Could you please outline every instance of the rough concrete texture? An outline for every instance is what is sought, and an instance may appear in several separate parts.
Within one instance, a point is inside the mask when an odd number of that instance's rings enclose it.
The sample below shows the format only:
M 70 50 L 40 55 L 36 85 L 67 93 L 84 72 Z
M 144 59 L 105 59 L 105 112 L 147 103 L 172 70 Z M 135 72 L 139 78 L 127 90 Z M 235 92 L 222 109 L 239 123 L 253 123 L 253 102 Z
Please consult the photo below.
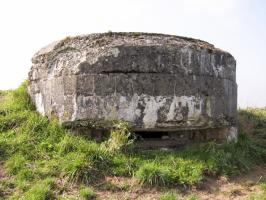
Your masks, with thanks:
M 92 126 L 97 123 L 103 125 L 107 122 L 114 120 L 124 120 L 130 122 L 134 130 L 169 131 L 231 127 L 236 127 L 237 97 L 237 85 L 235 79 L 236 73 L 236 60 L 227 52 L 223 51 L 204 41 L 182 37 L 169 35 L 142 33 L 105 33 L 101 34 L 93 34 L 69 38 L 53 43 L 37 52 L 32 59 L 33 65 L 29 74 L 29 92 L 39 112 L 49 117 L 56 116 L 64 124 L 74 126 Z M 235 136 L 236 129 L 232 128 L 228 132 L 231 138 Z

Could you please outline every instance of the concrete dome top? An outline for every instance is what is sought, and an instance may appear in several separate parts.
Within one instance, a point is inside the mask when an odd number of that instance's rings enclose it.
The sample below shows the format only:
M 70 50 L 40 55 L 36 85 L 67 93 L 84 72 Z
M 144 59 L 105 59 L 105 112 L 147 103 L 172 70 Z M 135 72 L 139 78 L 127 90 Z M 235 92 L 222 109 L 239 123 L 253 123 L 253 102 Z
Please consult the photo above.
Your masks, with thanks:
M 96 33 L 71 37 L 66 37 L 65 39 L 54 42 L 41 49 L 34 55 L 33 60 L 37 60 L 43 56 L 47 56 L 53 52 L 61 49 L 66 46 L 76 47 L 83 48 L 88 48 L 88 47 L 92 48 L 97 47 L 126 45 L 141 46 L 167 45 L 186 46 L 192 48 L 200 48 L 207 49 L 211 51 L 224 51 L 214 47 L 214 45 L 202 40 L 191 38 L 173 35 L 153 33 L 131 32 L 109 32 L 107 33 Z

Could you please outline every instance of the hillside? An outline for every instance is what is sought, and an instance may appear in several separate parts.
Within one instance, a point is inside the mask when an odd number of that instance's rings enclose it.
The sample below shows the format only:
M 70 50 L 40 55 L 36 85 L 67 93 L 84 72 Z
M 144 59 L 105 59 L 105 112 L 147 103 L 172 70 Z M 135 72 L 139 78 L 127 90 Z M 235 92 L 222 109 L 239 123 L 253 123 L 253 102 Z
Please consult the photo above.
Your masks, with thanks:
M 240 133 L 238 142 L 229 144 L 216 144 L 212 142 L 203 144 L 196 144 L 181 151 L 167 150 L 139 151 L 134 150 L 129 126 L 123 122 L 116 122 L 113 126 L 111 137 L 107 142 L 97 143 L 81 135 L 70 135 L 55 119 L 51 122 L 37 113 L 31 103 L 26 90 L 26 83 L 16 90 L 0 92 L 0 199 L 30 199 L 34 200 L 51 199 L 159 199 L 163 200 L 186 199 L 266 199 L 266 171 L 265 167 L 266 155 L 266 110 L 260 109 L 239 110 L 239 121 Z

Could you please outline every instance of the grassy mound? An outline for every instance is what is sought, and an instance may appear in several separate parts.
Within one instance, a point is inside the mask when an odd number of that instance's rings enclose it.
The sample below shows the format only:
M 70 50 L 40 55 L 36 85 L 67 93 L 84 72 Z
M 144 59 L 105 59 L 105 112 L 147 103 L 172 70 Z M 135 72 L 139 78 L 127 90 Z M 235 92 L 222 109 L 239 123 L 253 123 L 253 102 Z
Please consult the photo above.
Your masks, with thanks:
M 16 90 L 12 91 L 0 92 L 0 163 L 8 178 L 1 180 L 0 185 L 0 197 L 14 199 L 69 199 L 71 195 L 71 188 L 62 186 L 64 182 L 71 183 L 70 187 L 78 192 L 73 195 L 81 199 L 92 199 L 97 198 L 91 186 L 103 181 L 106 176 L 114 176 L 131 177 L 138 180 L 144 186 L 165 186 L 170 187 L 174 185 L 192 185 L 200 183 L 207 175 L 235 175 L 250 169 L 254 165 L 265 161 L 266 155 L 265 147 L 262 142 L 266 135 L 266 111 L 254 112 L 248 111 L 240 111 L 241 119 L 245 125 L 247 120 L 255 133 L 250 136 L 246 134 L 240 134 L 238 142 L 230 144 L 219 145 L 214 143 L 201 144 L 190 147 L 181 152 L 157 150 L 152 151 L 136 152 L 129 147 L 132 143 L 129 130 L 126 124 L 121 122 L 114 125 L 110 140 L 100 144 L 82 137 L 72 135 L 55 121 L 50 121 L 45 117 L 40 116 L 35 110 L 27 93 L 26 84 L 24 84 Z M 258 141 L 253 139 L 253 135 L 261 137 Z M 247 128 L 241 126 L 242 130 Z

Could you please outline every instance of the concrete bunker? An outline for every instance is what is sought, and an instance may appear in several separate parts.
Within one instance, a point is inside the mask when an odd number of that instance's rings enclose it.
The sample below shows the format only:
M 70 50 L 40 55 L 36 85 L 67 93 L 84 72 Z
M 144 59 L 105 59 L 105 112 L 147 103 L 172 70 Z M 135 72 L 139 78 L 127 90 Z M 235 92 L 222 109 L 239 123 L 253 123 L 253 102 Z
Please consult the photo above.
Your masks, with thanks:
M 142 138 L 159 140 L 158 146 L 169 139 L 169 146 L 188 143 L 201 140 L 217 140 L 222 141 L 236 139 L 237 132 L 236 125 L 237 103 L 237 85 L 235 81 L 236 64 L 235 60 L 229 53 L 219 49 L 208 43 L 200 40 L 170 35 L 147 33 L 102 33 L 68 38 L 54 43 L 42 49 L 35 54 L 32 60 L 33 64 L 29 76 L 29 93 L 39 112 L 51 118 L 55 116 L 67 127 L 96 135 L 101 133 L 95 129 L 108 129 L 109 122 L 113 120 L 121 120 L 129 122 L 136 133 L 142 135 Z

